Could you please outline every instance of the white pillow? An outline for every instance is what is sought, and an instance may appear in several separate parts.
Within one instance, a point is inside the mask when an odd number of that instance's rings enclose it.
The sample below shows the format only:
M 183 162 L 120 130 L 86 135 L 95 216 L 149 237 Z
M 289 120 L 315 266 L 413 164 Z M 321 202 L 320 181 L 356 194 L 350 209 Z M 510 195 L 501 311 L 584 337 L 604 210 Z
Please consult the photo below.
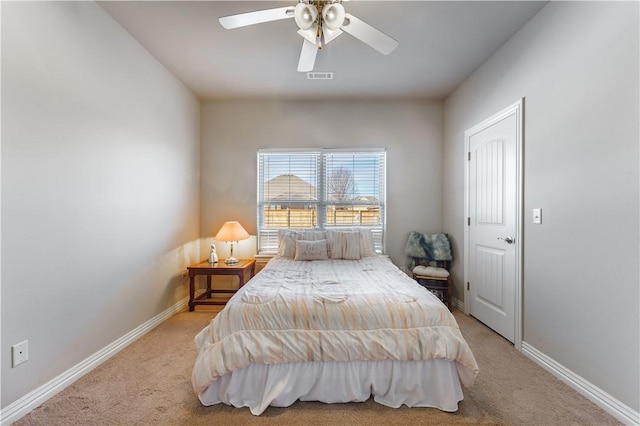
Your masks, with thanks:
M 328 260 L 327 249 L 327 243 L 326 239 L 324 240 L 309 241 L 305 240 L 295 240 L 295 261 L 312 260 Z
M 361 257 L 360 251 L 361 243 L 361 235 L 359 231 L 328 231 L 327 233 L 329 250 L 331 258 L 334 259 L 359 260 Z
M 306 230 L 304 231 L 299 231 L 300 234 L 302 234 L 303 238 L 299 238 L 310 241 L 314 241 L 326 239 L 326 233 L 325 231 L 313 230 Z
M 440 278 L 445 278 L 449 277 L 449 273 L 446 269 L 438 267 L 418 265 L 418 266 L 414 267 L 413 272 L 415 274 L 421 276 Z
M 300 232 L 292 230 L 279 230 L 278 235 L 278 255 L 287 258 L 293 258 L 295 254 L 295 240 L 303 239 L 303 234 Z
M 375 245 L 372 233 L 370 229 L 366 229 L 362 228 L 364 229 L 360 229 L 360 257 L 366 257 L 375 256 L 376 254 L 375 249 Z
M 342 259 L 342 249 L 341 236 L 338 231 L 327 231 L 328 254 L 331 259 Z
M 295 240 L 308 240 L 312 241 L 326 239 L 326 235 L 325 231 L 313 230 L 291 230 L 287 229 L 278 231 L 278 255 L 287 258 L 294 258 L 295 254 Z
M 295 256 L 296 248 L 295 241 L 296 241 L 293 237 L 288 235 L 285 235 L 281 237 L 278 250 L 278 255 L 285 258 L 292 258 Z
M 342 258 L 348 260 L 358 260 L 361 258 L 360 249 L 360 244 L 361 236 L 360 232 L 356 231 L 354 232 L 344 232 L 342 235 Z
M 301 231 L 291 230 L 280 230 L 278 234 L 278 255 L 287 258 L 294 258 L 296 252 L 295 241 L 300 240 L 314 241 L 327 239 L 327 253 L 329 258 L 336 259 L 358 259 L 376 255 L 373 235 L 370 229 L 363 228 L 347 229 L 323 231 L 317 230 L 305 230 Z M 359 245 L 359 251 L 354 247 L 356 235 L 358 235 Z M 336 246 L 335 255 L 334 252 L 334 246 Z M 345 233 L 350 234 L 345 237 Z

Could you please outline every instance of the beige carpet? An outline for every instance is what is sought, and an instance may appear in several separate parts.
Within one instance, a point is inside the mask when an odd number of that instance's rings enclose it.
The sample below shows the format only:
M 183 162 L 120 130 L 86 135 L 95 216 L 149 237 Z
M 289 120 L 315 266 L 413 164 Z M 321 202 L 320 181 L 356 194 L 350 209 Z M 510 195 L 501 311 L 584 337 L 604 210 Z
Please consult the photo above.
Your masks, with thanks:
M 465 397 L 456 413 L 446 413 L 426 408 L 387 408 L 369 400 L 365 403 L 331 404 L 298 402 L 288 408 L 269 407 L 261 416 L 253 416 L 247 408 L 235 408 L 220 404 L 210 407 L 201 406 L 191 387 L 190 377 L 195 355 L 193 337 L 212 319 L 213 311 L 203 311 L 208 307 L 198 307 L 196 312 L 185 312 L 177 314 L 17 422 L 16 425 L 234 425 L 244 424 L 313 425 L 362 424 L 419 424 L 423 425 L 466 424 L 539 425 L 600 425 L 619 424 L 616 420 L 519 353 L 505 340 L 474 319 L 457 312 L 456 317 L 464 335 L 476 356 L 481 372 L 473 388 L 465 390 Z

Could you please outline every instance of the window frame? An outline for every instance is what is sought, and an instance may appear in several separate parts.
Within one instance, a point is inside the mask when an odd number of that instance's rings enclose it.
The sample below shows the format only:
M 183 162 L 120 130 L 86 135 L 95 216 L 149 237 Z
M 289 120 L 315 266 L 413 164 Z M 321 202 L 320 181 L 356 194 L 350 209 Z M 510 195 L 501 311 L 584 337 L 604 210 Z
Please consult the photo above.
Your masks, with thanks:
M 386 149 L 382 148 L 312 148 L 308 149 L 300 148 L 288 149 L 282 148 L 259 149 L 257 153 L 257 247 L 258 255 L 271 255 L 277 253 L 277 236 L 280 230 L 289 229 L 293 230 L 366 229 L 371 229 L 373 234 L 377 253 L 381 254 L 385 253 L 386 215 L 386 194 L 387 168 Z M 315 226 L 303 228 L 287 227 L 271 227 L 267 228 L 263 226 L 264 208 L 267 205 L 277 206 L 277 202 L 264 200 L 264 184 L 268 181 L 264 175 L 264 156 L 273 155 L 307 155 L 313 156 L 317 154 L 315 179 L 317 184 L 315 188 L 316 194 L 315 201 L 305 200 L 281 200 L 289 206 L 294 205 L 314 205 L 316 213 Z M 356 156 L 359 154 L 376 159 L 378 165 L 372 169 L 375 174 L 372 180 L 375 184 L 378 196 L 375 203 L 378 207 L 379 224 L 371 225 L 361 224 L 343 225 L 329 224 L 327 220 L 327 209 L 331 206 L 342 205 L 346 206 L 371 205 L 371 202 L 356 200 L 343 201 L 329 200 L 326 188 L 326 179 L 327 159 L 332 155 L 351 155 Z

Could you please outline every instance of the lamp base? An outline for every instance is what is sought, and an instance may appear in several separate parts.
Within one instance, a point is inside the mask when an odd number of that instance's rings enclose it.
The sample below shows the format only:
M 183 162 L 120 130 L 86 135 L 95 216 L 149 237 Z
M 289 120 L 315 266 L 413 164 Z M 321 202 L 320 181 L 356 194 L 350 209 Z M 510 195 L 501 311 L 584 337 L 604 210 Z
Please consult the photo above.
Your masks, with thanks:
M 231 257 L 225 260 L 225 264 L 230 265 L 239 263 L 239 261 L 238 259 L 234 257 Z

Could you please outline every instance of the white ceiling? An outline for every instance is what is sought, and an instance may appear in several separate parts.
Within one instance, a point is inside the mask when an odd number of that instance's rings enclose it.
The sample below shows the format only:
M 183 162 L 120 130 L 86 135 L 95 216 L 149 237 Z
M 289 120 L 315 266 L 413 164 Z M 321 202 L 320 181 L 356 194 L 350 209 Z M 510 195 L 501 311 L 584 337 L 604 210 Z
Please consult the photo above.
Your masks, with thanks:
M 145 48 L 201 99 L 256 98 L 383 98 L 422 98 L 441 99 L 449 94 L 546 4 L 542 1 L 350 1 L 344 3 L 346 11 L 399 41 L 399 47 L 386 57 L 345 33 L 318 52 L 314 71 L 330 71 L 335 73 L 333 80 L 307 80 L 306 73 L 298 73 L 296 69 L 303 40 L 292 18 L 230 30 L 223 29 L 217 20 L 221 16 L 296 4 L 297 0 L 283 1 L 114 1 L 100 2 L 101 6 Z

